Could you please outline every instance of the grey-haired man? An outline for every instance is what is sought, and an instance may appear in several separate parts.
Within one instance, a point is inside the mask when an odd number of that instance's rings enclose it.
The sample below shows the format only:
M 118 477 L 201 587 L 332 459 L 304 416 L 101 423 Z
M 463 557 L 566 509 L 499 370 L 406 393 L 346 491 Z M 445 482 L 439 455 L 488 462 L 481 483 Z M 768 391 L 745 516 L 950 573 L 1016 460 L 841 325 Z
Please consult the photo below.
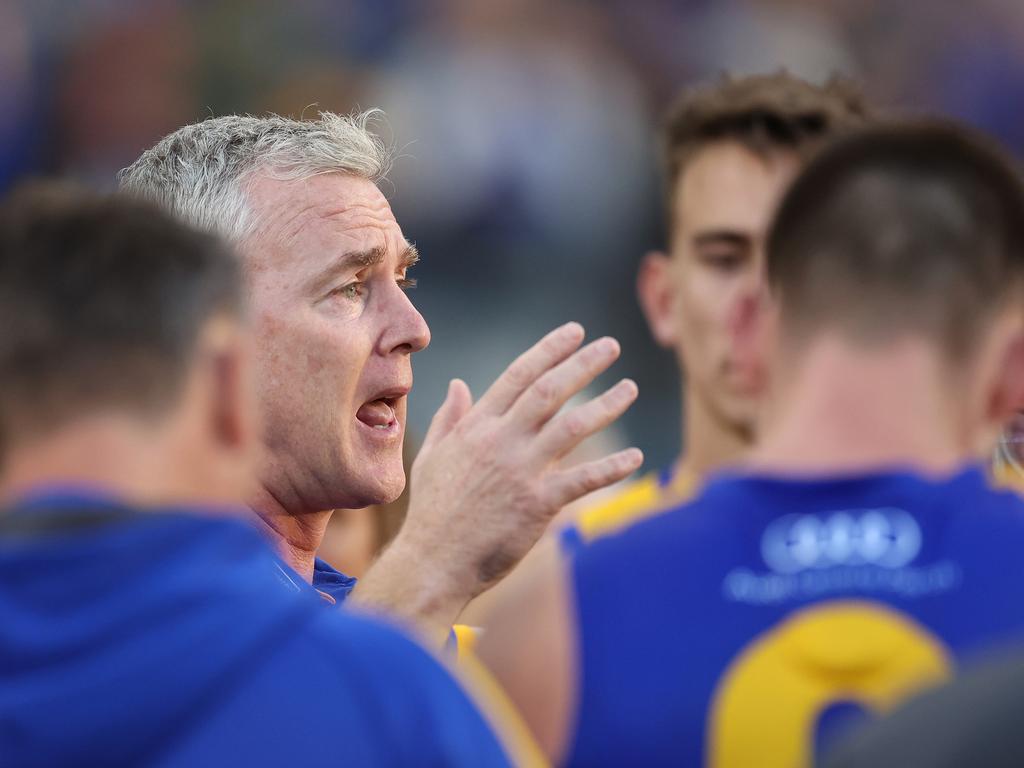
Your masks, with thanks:
M 388 152 L 366 126 L 372 113 L 350 118 L 324 113 L 315 121 L 246 117 L 217 117 L 176 131 L 146 152 L 120 176 L 123 190 L 155 200 L 192 224 L 224 234 L 242 254 L 254 318 L 258 390 L 265 430 L 261 471 L 249 502 L 291 569 L 333 598 L 345 597 L 353 583 L 314 557 L 332 511 L 388 501 L 399 494 L 405 481 L 401 457 L 407 395 L 412 385 L 411 355 L 429 344 L 429 329 L 404 292 L 416 256 L 376 184 L 389 168 Z M 626 379 L 590 402 L 562 413 L 560 407 L 617 359 L 618 343 L 605 337 L 582 347 L 583 329 L 573 322 L 555 330 L 515 361 L 475 405 L 464 382 L 453 380 L 411 473 L 414 491 L 406 524 L 394 542 L 355 588 L 354 601 L 414 620 L 440 638 L 468 601 L 501 578 L 529 549 L 561 505 L 631 474 L 643 458 L 634 448 L 567 470 L 557 462 L 581 440 L 618 418 L 636 398 L 636 385 Z

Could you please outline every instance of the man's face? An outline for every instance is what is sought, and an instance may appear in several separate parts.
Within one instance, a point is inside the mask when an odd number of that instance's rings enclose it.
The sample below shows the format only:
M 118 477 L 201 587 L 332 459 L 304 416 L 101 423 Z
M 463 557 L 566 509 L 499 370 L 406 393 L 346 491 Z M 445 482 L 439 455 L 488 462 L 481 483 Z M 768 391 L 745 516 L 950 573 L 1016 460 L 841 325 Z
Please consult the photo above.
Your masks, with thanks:
M 264 425 L 265 456 L 260 478 L 265 488 L 289 509 L 319 510 L 387 502 L 398 496 L 405 484 L 402 453 L 408 391 L 412 385 L 411 354 L 426 347 L 430 338 L 428 326 L 406 296 L 406 271 L 416 259 L 381 192 L 370 181 L 335 173 L 294 182 L 258 177 L 250 187 L 250 201 L 260 226 L 242 246 L 254 317 L 257 389 Z
M 764 385 L 763 366 L 755 353 L 751 355 L 752 327 L 763 283 L 765 238 L 770 221 L 779 200 L 800 166 L 796 154 L 780 151 L 763 158 L 735 141 L 723 141 L 708 145 L 693 156 L 677 181 L 673 214 L 672 248 L 668 255 L 654 254 L 645 266 L 647 284 L 642 273 L 640 290 L 656 338 L 664 345 L 674 348 L 685 372 L 690 395 L 699 399 L 716 420 L 729 428 L 747 434 L 752 429 L 757 397 Z

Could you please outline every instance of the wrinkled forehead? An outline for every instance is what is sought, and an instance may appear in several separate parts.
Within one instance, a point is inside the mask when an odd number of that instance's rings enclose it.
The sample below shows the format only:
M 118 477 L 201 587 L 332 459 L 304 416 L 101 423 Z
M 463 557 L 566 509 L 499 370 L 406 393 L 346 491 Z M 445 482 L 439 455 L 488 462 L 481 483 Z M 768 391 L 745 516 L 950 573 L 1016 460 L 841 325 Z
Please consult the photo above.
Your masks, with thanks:
M 254 178 L 248 188 L 249 206 L 257 221 L 254 232 L 242 246 L 248 268 L 258 270 L 291 270 L 314 271 L 322 267 L 322 262 L 337 258 L 340 254 L 381 249 L 386 255 L 386 259 L 398 259 L 407 244 L 387 200 L 374 183 L 366 179 L 339 173 L 328 173 L 301 180 L 280 180 L 265 175 Z

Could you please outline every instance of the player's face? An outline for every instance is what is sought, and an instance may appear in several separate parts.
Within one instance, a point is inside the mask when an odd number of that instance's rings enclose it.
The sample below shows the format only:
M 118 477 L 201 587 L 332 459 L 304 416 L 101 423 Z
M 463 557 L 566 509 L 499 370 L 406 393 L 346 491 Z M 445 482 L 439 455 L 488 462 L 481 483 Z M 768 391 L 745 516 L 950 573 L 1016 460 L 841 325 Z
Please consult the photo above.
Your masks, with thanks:
M 778 153 L 763 158 L 736 142 L 724 141 L 706 146 L 692 158 L 677 182 L 671 252 L 663 261 L 663 310 L 659 319 L 647 311 L 659 341 L 676 349 L 692 397 L 697 397 L 716 419 L 732 428 L 746 432 L 752 429 L 757 398 L 764 385 L 764 366 L 759 354 L 750 354 L 753 322 L 763 284 L 765 237 L 770 220 L 781 197 L 800 166 L 796 154 Z
M 404 292 L 406 272 L 415 257 L 381 192 L 371 182 L 339 174 L 325 174 L 298 183 L 258 178 L 249 195 L 261 227 L 243 246 L 254 317 L 257 389 L 264 424 L 266 453 L 261 479 L 269 491 L 311 511 L 392 501 L 405 484 L 402 456 L 407 394 L 412 385 L 411 354 L 428 345 L 429 329 Z

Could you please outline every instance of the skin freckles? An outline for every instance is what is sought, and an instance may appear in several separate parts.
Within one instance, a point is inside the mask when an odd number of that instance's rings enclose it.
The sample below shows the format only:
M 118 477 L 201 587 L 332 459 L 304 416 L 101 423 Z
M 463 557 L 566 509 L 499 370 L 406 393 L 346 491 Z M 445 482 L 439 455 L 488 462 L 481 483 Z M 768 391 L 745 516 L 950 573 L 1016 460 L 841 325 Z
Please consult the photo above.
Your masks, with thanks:
M 250 200 L 263 227 L 242 247 L 248 263 L 255 318 L 258 394 L 265 418 L 263 485 L 268 493 L 292 511 L 320 512 L 335 507 L 356 507 L 393 500 L 405 486 L 401 452 L 406 410 L 406 393 L 412 382 L 411 355 L 429 343 L 429 330 L 399 284 L 406 276 L 408 246 L 385 198 L 371 182 L 338 174 L 327 174 L 294 183 L 259 177 L 250 186 Z M 398 428 L 383 436 L 356 418 L 361 406 L 384 394 L 391 398 Z M 374 259 L 351 259 L 352 254 L 377 253 Z

